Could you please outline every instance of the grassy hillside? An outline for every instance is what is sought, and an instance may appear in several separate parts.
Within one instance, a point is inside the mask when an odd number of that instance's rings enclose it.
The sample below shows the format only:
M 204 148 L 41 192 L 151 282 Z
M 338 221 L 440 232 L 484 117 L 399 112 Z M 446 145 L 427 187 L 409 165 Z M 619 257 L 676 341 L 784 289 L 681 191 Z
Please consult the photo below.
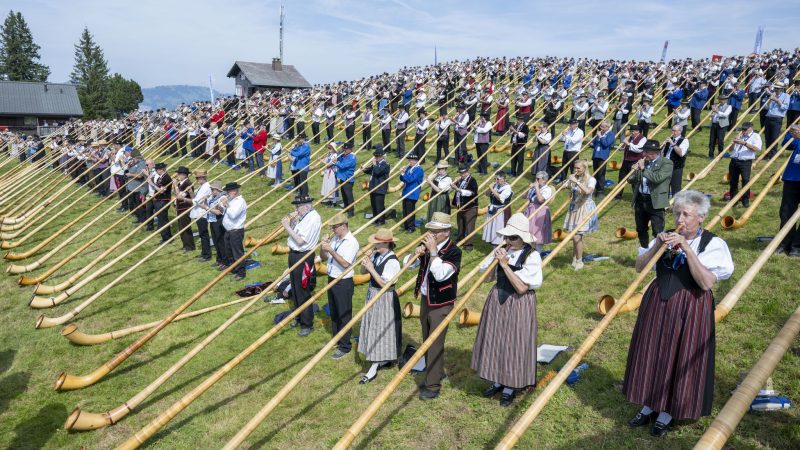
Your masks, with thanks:
M 75 346 L 59 335 L 60 327 L 36 331 L 33 326 L 38 313 L 55 317 L 68 311 L 154 248 L 157 236 L 116 267 L 56 308 L 34 312 L 27 305 L 32 289 L 16 286 L 16 277 L 7 276 L 0 280 L 4 301 L 0 319 L 0 448 L 112 448 L 125 440 L 271 327 L 273 317 L 288 306 L 259 303 L 129 416 L 113 427 L 91 432 L 68 433 L 62 424 L 75 405 L 94 413 L 115 408 L 153 380 L 235 311 L 232 307 L 173 324 L 96 385 L 77 391 L 57 393 L 52 387 L 60 370 L 76 375 L 91 372 L 133 341 L 138 334 L 93 347 Z M 494 446 L 539 392 L 528 392 L 507 409 L 479 395 L 486 385 L 468 366 L 476 329 L 452 326 L 448 332 L 445 364 L 448 375 L 439 400 L 419 402 L 414 378 L 405 380 L 355 443 L 356 448 L 482 448 Z M 639 408 L 626 402 L 620 391 L 630 337 L 636 317 L 635 311 L 615 320 L 585 360 L 591 366 L 574 387 L 562 387 L 520 441 L 519 448 L 571 449 L 576 448 L 691 448 L 712 420 L 708 417 L 676 427 L 665 439 L 655 440 L 644 429 L 630 430 L 626 423 Z M 297 338 L 295 329 L 284 329 L 147 442 L 147 447 L 170 449 L 221 447 L 330 339 L 328 317 L 319 312 L 314 333 L 306 339 Z M 639 242 L 614 239 L 616 227 L 634 227 L 629 188 L 624 198 L 602 213 L 599 232 L 587 237 L 586 250 L 612 259 L 589 263 L 577 274 L 570 266 L 570 245 L 545 270 L 544 284 L 538 292 L 539 343 L 578 346 L 599 320 L 595 304 L 602 294 L 620 295 L 634 277 L 633 262 Z M 270 448 L 330 448 L 395 374 L 395 370 L 381 372 L 376 382 L 358 386 L 364 363 L 354 352 L 338 362 L 326 357 L 247 441 L 248 446 Z M 717 326 L 717 358 L 714 415 L 725 403 L 743 371 L 751 367 L 796 307 L 800 293 L 800 259 L 777 256 L 770 259 L 728 318 Z M 218 273 L 181 250 L 179 240 L 109 291 L 74 320 L 84 332 L 99 333 L 156 320 L 179 305 Z M 754 238 L 777 232 L 780 184 L 766 198 L 745 227 L 732 231 L 715 230 L 729 243 L 737 267 L 733 278 L 714 288 L 719 301 L 766 246 Z M 800 448 L 800 414 L 797 407 L 783 412 L 748 413 L 729 441 L 730 448 Z M 275 209 L 246 234 L 263 237 L 292 207 L 286 202 L 275 205 L 282 191 L 257 204 L 251 201 L 269 188 L 267 182 L 255 178 L 242 188 L 252 216 L 269 206 Z M 800 357 L 796 350 L 786 354 L 773 376 L 776 391 L 800 401 Z M 61 282 L 130 230 L 127 222 L 59 272 L 48 283 Z M 266 248 L 257 252 L 261 267 L 248 272 L 247 282 L 271 280 L 286 268 L 286 256 L 273 256 Z M 722 206 L 727 159 L 696 187 L 713 195 L 712 215 Z M 230 300 L 242 285 L 227 277 L 196 303 L 192 310 Z M 696 172 L 706 165 L 708 129 L 692 137 L 688 168 Z M 49 235 L 97 200 L 93 196 L 37 234 L 37 240 Z M 417 320 L 403 321 L 404 343 L 420 343 L 420 327 Z M 465 253 L 463 267 L 472 268 L 491 248 L 481 242 L 473 253 Z M 539 376 L 559 368 L 569 356 L 569 351 L 550 364 L 539 366 Z M 490 285 L 483 285 L 468 306 L 480 310 Z M 365 286 L 355 288 L 354 308 L 364 306 Z M 353 228 L 363 223 L 368 203 L 359 204 Z M 112 211 L 94 229 L 99 231 L 119 217 Z M 312 195 L 319 196 L 321 177 L 310 179 Z M 81 244 L 81 238 L 60 253 L 65 256 Z M 506 153 L 490 154 L 491 161 L 505 161 Z M 209 167 L 214 180 L 224 166 Z M 325 219 L 335 212 L 323 206 L 320 211 Z M 521 204 L 520 188 L 515 190 L 515 207 Z M 560 205 L 567 197 L 562 193 L 552 205 Z M 553 226 L 560 226 L 564 218 L 556 218 Z M 407 293 L 400 302 L 414 301 Z M 402 244 L 412 238 L 401 233 Z M 367 233 L 357 236 L 365 244 Z M 392 193 L 386 205 L 398 197 Z M 616 171 L 607 175 L 616 181 Z

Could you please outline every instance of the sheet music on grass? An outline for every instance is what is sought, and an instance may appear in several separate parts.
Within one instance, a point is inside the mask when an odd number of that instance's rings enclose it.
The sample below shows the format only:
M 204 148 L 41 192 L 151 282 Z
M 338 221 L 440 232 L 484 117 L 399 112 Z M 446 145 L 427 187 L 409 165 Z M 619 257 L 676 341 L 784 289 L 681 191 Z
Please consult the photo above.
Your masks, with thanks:
M 571 349 L 571 346 L 559 346 L 547 344 L 541 344 L 537 349 L 537 362 L 547 364 L 553 361 L 557 357 L 560 352 Z

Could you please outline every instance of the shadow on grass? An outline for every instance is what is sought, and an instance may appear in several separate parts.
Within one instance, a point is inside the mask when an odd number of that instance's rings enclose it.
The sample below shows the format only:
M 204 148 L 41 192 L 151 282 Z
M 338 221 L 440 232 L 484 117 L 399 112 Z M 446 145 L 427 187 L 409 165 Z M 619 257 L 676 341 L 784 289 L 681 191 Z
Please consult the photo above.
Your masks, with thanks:
M 17 372 L 0 379 L 0 414 L 6 411 L 13 400 L 27 391 L 28 384 L 32 375 L 28 372 Z
M 384 428 L 390 423 L 397 412 L 398 412 L 408 405 L 416 396 L 416 392 L 410 394 L 399 404 L 391 411 L 388 414 L 386 418 L 374 427 L 374 428 L 355 448 L 362 450 L 369 449 L 372 442 Z
M 274 372 L 268 374 L 260 380 L 249 385 L 235 394 L 225 398 L 213 404 L 209 405 L 193 414 L 172 425 L 167 428 L 163 428 L 151 438 L 150 442 L 155 442 L 168 436 L 173 432 L 178 430 L 195 418 L 215 411 L 220 408 L 224 407 L 238 398 L 251 392 L 263 384 L 272 380 L 309 359 L 313 354 L 307 354 L 295 360 L 284 367 Z
M 15 357 L 16 351 L 12 349 L 0 351 L 0 373 L 7 371 L 11 366 Z
M 15 436 L 8 448 L 28 448 L 37 449 L 43 447 L 63 424 L 63 419 L 67 414 L 66 407 L 62 404 L 51 403 L 43 407 L 32 417 L 23 422 L 19 423 L 15 428 Z
M 329 390 L 312 401 L 307 402 L 307 405 L 290 418 L 284 421 L 285 424 L 292 423 L 302 418 L 312 410 L 316 406 L 331 397 L 342 387 L 347 384 L 353 383 L 356 376 L 360 375 L 360 370 L 346 377 L 342 381 L 335 385 Z M 278 433 L 283 432 L 285 427 L 281 426 L 268 434 L 250 447 L 252 449 L 264 448 Z

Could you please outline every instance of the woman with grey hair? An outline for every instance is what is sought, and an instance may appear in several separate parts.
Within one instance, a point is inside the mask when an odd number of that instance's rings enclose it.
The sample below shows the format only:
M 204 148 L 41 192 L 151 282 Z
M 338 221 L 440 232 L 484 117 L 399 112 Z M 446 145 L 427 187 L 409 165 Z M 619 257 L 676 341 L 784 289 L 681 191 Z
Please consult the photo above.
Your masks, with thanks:
M 545 170 L 535 173 L 535 180 L 530 186 L 527 195 L 528 204 L 525 211 L 525 214 L 529 221 L 529 232 L 534 238 L 534 245 L 537 252 L 543 251 L 543 246 L 552 242 L 552 236 L 551 213 L 548 206 L 543 205 L 553 194 L 553 189 L 548 185 L 549 175 Z
M 698 191 L 682 191 L 674 197 L 673 214 L 677 230 L 659 233 L 649 244 L 648 249 L 641 249 L 635 265 L 637 273 L 643 269 L 663 244 L 669 248 L 655 265 L 656 278 L 644 294 L 631 340 L 622 390 L 628 401 L 644 406 L 629 423 L 632 428 L 653 423 L 650 434 L 656 438 L 666 434 L 673 420 L 696 419 L 710 413 L 713 394 L 715 343 L 714 299 L 711 288 L 719 281 L 727 279 L 733 274 L 734 266 L 727 243 L 701 227 L 711 205 L 706 196 Z

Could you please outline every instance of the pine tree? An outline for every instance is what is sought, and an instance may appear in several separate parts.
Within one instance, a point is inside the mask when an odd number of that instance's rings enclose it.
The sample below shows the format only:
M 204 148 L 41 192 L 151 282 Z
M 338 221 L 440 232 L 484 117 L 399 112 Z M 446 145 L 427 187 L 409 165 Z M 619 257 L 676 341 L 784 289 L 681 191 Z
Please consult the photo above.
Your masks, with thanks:
M 115 115 L 122 115 L 138 108 L 139 103 L 143 102 L 143 96 L 140 85 L 135 81 L 126 79 L 121 75 L 116 73 L 108 80 L 108 96 L 109 108 Z
M 107 95 L 108 89 L 109 69 L 102 50 L 95 42 L 88 28 L 84 28 L 79 42 L 75 46 L 75 61 L 71 77 L 71 82 L 78 85 L 78 94 L 84 113 L 84 118 L 109 118 L 114 115 L 109 106 Z
M 46 81 L 50 73 L 49 67 L 38 62 L 40 58 L 39 52 L 40 47 L 34 43 L 32 34 L 21 13 L 11 10 L 0 28 L 0 78 L 15 81 Z

